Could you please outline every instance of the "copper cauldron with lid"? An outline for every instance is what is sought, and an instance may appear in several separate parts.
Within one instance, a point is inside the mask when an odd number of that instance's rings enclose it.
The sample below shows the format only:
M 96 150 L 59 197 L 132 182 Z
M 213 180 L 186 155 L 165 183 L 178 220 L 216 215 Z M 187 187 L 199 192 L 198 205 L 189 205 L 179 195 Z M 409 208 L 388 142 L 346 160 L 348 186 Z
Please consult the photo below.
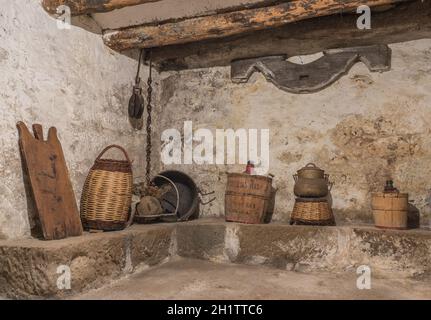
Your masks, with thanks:
M 296 172 L 298 173 L 293 176 L 295 180 L 294 194 L 299 197 L 309 198 L 314 197 L 318 198 L 327 196 L 332 187 L 333 183 L 329 182 L 329 175 L 324 173 L 324 170 L 320 169 L 313 163 L 309 163 L 305 166 Z
M 298 170 L 297 173 L 298 178 L 320 179 L 322 179 L 325 177 L 324 170 L 323 170 L 319 168 L 313 163 L 308 163 L 306 166 Z

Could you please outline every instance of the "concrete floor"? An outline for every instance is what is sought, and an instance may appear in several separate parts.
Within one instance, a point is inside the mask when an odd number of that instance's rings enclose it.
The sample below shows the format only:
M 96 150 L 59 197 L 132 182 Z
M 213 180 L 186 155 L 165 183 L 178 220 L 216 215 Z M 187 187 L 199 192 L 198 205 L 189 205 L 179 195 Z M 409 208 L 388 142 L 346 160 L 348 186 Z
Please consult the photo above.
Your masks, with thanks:
M 142 271 L 120 280 L 108 286 L 72 297 L 75 299 L 201 299 L 431 299 L 431 281 L 416 281 L 405 279 L 372 279 L 372 288 L 368 290 L 359 290 L 356 286 L 357 276 L 353 270 L 351 274 L 334 274 L 326 273 L 306 274 L 281 270 L 260 266 L 254 266 L 214 263 L 201 260 L 177 258 L 160 266 Z

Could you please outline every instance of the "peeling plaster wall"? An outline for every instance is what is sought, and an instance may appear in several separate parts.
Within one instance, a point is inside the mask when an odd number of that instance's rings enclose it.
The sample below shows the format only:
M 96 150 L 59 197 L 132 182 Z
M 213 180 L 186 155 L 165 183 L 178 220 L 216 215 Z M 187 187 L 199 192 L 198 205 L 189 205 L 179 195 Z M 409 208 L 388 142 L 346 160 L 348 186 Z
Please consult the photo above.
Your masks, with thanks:
M 242 128 L 270 129 L 270 172 L 275 174 L 275 184 L 278 189 L 274 219 L 282 221 L 288 221 L 294 202 L 292 174 L 307 163 L 312 162 L 325 169 L 335 183 L 332 193 L 333 203 L 338 222 L 361 221 L 371 221 L 370 198 L 372 192 L 381 190 L 386 178 L 391 176 L 402 191 L 410 193 L 410 198 L 420 210 L 423 224 L 428 224 L 431 209 L 431 39 L 392 45 L 393 55 L 391 71 L 384 73 L 370 73 L 363 63 L 356 64 L 348 74 L 327 89 L 313 94 L 297 95 L 284 92 L 267 82 L 261 74 L 255 73 L 247 84 L 233 84 L 230 79 L 230 68 L 219 68 L 162 73 L 160 131 L 169 128 L 178 128 L 182 133 L 183 121 L 193 120 L 194 130 L 201 128 L 217 129 Z M 206 190 L 216 190 L 217 201 L 203 208 L 203 214 L 209 216 L 223 215 L 224 209 L 224 195 L 227 171 L 244 171 L 244 165 L 219 166 L 215 165 L 171 165 L 167 167 L 186 171 Z
M 89 169 L 97 155 L 106 145 L 114 143 L 122 145 L 128 150 L 134 162 L 135 175 L 139 176 L 144 163 L 142 142 L 144 138 L 144 131 L 134 131 L 129 124 L 127 114 L 127 100 L 130 94 L 136 66 L 136 60 L 115 53 L 104 46 L 99 35 L 74 27 L 70 30 L 59 30 L 54 19 L 44 12 L 38 1 L 26 0 L 0 0 L 0 128 L 1 132 L 0 141 L 1 152 L 0 161 L 0 238 L 16 238 L 29 236 L 33 221 L 29 217 L 23 182 L 21 165 L 18 147 L 18 135 L 15 125 L 17 121 L 22 120 L 29 126 L 34 123 L 42 123 L 46 133 L 49 126 L 56 126 L 68 165 L 76 196 L 79 201 L 82 186 Z

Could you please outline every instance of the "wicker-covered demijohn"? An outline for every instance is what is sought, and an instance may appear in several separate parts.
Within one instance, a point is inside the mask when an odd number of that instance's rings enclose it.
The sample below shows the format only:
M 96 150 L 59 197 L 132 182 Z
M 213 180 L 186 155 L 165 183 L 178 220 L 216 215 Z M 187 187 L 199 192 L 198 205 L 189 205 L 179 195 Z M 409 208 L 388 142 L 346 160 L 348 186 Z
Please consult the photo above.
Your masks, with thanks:
M 88 175 L 83 188 L 80 207 L 81 217 L 84 228 L 89 229 L 103 230 L 107 231 L 124 229 L 127 225 L 131 203 L 132 195 L 133 178 L 132 173 L 132 165 L 126 151 L 121 147 L 117 145 L 110 145 L 103 150 L 97 158 Z M 112 148 L 116 148 L 122 151 L 127 160 L 101 159 L 105 152 Z

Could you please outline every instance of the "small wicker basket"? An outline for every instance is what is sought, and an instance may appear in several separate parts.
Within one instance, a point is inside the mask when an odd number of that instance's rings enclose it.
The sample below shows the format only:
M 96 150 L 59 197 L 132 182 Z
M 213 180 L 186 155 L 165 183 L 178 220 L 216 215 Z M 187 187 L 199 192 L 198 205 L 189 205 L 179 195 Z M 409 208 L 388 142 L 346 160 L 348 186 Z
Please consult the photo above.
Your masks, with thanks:
M 332 209 L 330 205 L 326 199 L 322 198 L 306 198 L 308 199 L 301 198 L 297 198 L 291 215 L 291 219 L 290 224 L 309 225 L 322 225 L 333 226 L 335 225 L 335 221 Z
M 81 217 L 84 228 L 109 231 L 124 229 L 128 224 L 132 195 L 133 178 L 132 173 L 132 165 L 126 151 L 121 147 L 117 145 L 110 145 L 103 150 L 97 158 L 86 179 L 82 192 L 80 208 Z M 122 151 L 127 160 L 100 159 L 111 148 L 116 148 Z

